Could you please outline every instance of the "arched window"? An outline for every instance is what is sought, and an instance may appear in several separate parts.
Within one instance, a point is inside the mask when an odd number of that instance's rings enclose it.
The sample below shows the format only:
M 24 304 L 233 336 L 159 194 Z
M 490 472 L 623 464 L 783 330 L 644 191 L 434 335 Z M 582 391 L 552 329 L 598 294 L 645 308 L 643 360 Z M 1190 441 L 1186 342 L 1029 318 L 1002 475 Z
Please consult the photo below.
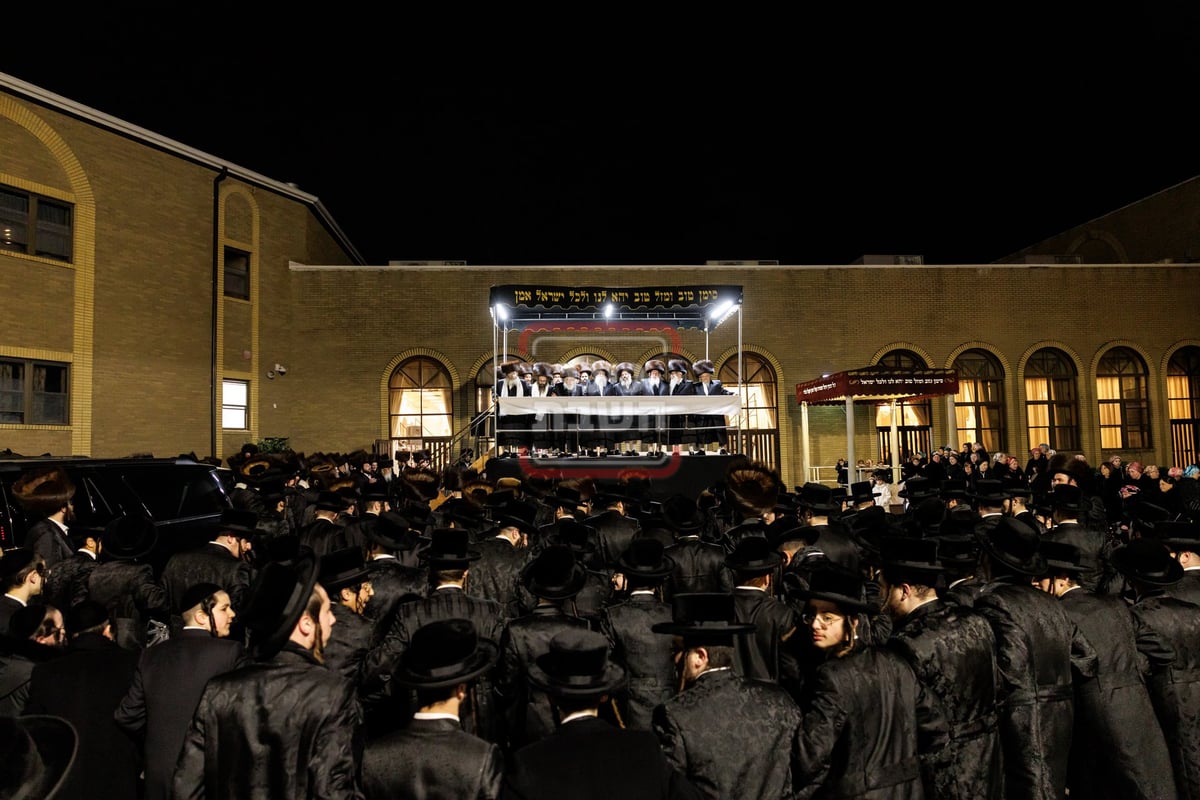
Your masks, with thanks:
M 1196 464 L 1200 458 L 1200 347 L 1186 346 L 1175 352 L 1169 361 L 1167 373 L 1167 391 L 1173 447 L 1173 464 L 1180 466 Z
M 427 438 L 449 438 L 453 431 L 452 386 L 449 373 L 441 363 L 429 357 L 418 356 L 406 360 L 397 367 L 389 379 L 389 430 L 392 438 L 409 439 L 409 449 L 428 446 Z
M 1031 447 L 1044 442 L 1056 450 L 1079 450 L 1077 383 L 1077 371 L 1071 358 L 1064 352 L 1055 348 L 1044 348 L 1034 352 L 1025 366 L 1025 382 L 1028 436 Z
M 776 373 L 769 361 L 757 354 L 744 351 L 741 356 L 741 375 L 739 381 L 737 356 L 730 358 L 719 368 L 717 377 L 726 388 L 739 393 L 742 410 L 740 424 L 746 443 L 743 453 L 751 459 L 774 468 L 778 463 L 778 387 Z M 731 446 L 736 438 L 731 430 L 730 440 Z
M 932 430 L 931 426 L 932 404 L 929 399 L 911 401 L 900 401 L 897 406 L 897 433 L 900 440 L 900 460 L 906 460 L 919 452 L 927 455 L 931 452 Z M 923 358 L 915 352 L 904 349 L 896 349 L 885 354 L 878 360 L 877 365 L 896 372 L 923 370 L 929 368 Z M 892 405 L 885 402 L 876 408 L 876 422 L 879 445 L 879 457 L 882 463 L 899 463 L 892 460 L 889 445 L 890 440 Z
M 1097 391 L 1102 449 L 1143 450 L 1151 447 L 1147 367 L 1139 355 L 1132 349 L 1125 347 L 1113 347 L 1102 356 L 1097 366 Z
M 957 436 L 956 443 L 971 442 L 981 442 L 989 453 L 1008 452 L 1005 427 L 1004 373 L 1001 363 L 992 353 L 982 349 L 968 349 L 954 360 L 953 368 L 957 371 L 959 390 L 954 399 Z

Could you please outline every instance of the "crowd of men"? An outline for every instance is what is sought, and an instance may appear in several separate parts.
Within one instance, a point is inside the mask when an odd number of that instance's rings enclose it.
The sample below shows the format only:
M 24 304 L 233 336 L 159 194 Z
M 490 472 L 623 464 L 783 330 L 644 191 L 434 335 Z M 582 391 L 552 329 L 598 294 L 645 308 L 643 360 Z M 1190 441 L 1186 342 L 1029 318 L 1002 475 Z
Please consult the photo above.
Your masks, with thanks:
M 557 413 L 550 408 L 530 414 L 505 412 L 502 404 L 497 427 L 498 446 L 516 453 L 524 448 L 537 453 L 575 454 L 617 452 L 656 452 L 667 446 L 686 446 L 704 450 L 724 447 L 728 444 L 727 417 L 719 414 L 647 413 L 614 401 L 606 414 Z M 714 396 L 733 394 L 714 376 L 715 368 L 712 360 L 698 360 L 691 364 L 681 358 L 650 358 L 639 368 L 631 362 L 612 363 L 601 359 L 575 366 L 537 362 L 508 361 L 498 366 L 494 397 L 591 397 L 600 398 Z
M 1049 453 L 1043 466 L 969 483 L 916 466 L 880 505 L 885 476 L 838 486 L 807 482 L 788 491 L 775 471 L 741 458 L 718 481 L 693 495 L 657 493 L 651 477 L 632 468 L 616 479 L 490 479 L 464 462 L 436 472 L 422 452 L 398 462 L 364 453 L 261 454 L 250 444 L 231 460 L 230 506 L 203 546 L 173 552 L 158 575 L 145 558 L 159 541 L 150 527 L 125 520 L 94 529 L 74 524 L 71 479 L 60 469 L 30 473 L 13 490 L 33 519 L 23 545 L 0 556 L 0 740 L 5 743 L 0 793 L 35 797 L 408 798 L 669 797 L 684 798 L 1200 798 L 1200 513 L 1128 492 L 1110 523 L 1090 464 Z

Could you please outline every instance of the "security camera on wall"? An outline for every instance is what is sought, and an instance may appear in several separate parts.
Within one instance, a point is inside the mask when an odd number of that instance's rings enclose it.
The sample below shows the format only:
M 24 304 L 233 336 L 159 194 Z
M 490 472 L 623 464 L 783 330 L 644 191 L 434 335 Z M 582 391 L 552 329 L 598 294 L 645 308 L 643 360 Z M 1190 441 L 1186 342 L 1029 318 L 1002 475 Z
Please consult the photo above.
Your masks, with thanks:
M 276 363 L 274 367 L 274 371 L 277 375 L 282 376 L 287 374 L 287 368 L 283 364 Z

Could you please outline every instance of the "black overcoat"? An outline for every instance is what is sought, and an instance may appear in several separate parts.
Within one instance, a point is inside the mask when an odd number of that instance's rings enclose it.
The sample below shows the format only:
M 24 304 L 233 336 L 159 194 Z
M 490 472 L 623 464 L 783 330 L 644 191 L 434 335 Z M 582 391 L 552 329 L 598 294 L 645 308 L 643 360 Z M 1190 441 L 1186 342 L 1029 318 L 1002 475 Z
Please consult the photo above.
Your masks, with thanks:
M 288 641 L 278 654 L 208 680 L 186 736 L 174 778 L 174 791 L 177 798 L 304 800 L 320 798 L 361 800 L 359 774 L 363 748 L 362 713 L 352 683 L 318 663 L 309 652 Z
M 802 697 L 803 720 L 796 734 L 793 756 L 798 797 L 895 799 L 924 797 L 919 754 L 935 752 L 946 745 L 949 727 L 939 705 L 919 682 L 913 669 L 900 655 L 889 649 L 867 645 L 841 658 L 830 658 L 818 666 Z
M 653 727 L 669 763 L 683 774 L 706 798 L 789 798 L 793 786 L 791 765 L 786 757 L 801 719 L 800 711 L 791 696 L 777 684 L 744 679 L 728 668 L 709 671 L 699 676 L 692 685 L 657 708 L 654 713 Z
M 998 800 L 1004 796 L 1002 756 L 996 710 L 999 677 L 993 632 L 985 618 L 966 609 L 935 600 L 915 609 L 895 624 L 888 646 L 902 655 L 914 670 L 920 682 L 939 701 L 947 720 L 950 739 L 944 752 L 925 758 L 926 782 L 936 800 Z
M 1012 576 L 989 581 L 973 606 L 991 624 L 997 643 L 997 661 L 1000 671 L 1000 728 L 1005 774 L 1005 791 L 1009 797 L 1059 799 L 1063 798 L 1074 715 L 1073 663 L 1086 675 L 1095 673 L 1096 654 L 1056 598 L 1030 585 L 1026 576 Z
M 672 607 L 651 593 L 636 593 L 623 602 L 604 609 L 601 615 L 601 630 L 612 643 L 612 660 L 625 669 L 628 682 L 626 690 L 617 696 L 626 728 L 650 731 L 654 709 L 677 692 L 671 637 L 652 632 L 651 625 L 672 622 Z
M 88 584 L 88 599 L 103 604 L 108 610 L 115 640 L 126 649 L 140 650 L 147 644 L 147 622 L 153 619 L 166 624 L 170 621 L 165 591 L 162 585 L 155 577 L 151 566 L 130 561 L 102 560 L 90 573 Z
M 735 588 L 733 592 L 736 622 L 754 624 L 756 629 L 753 635 L 739 636 L 735 642 L 736 665 L 740 674 L 748 678 L 778 682 L 783 676 L 794 677 L 799 673 L 794 660 L 785 649 L 785 644 L 796 632 L 799 621 L 798 616 L 792 607 L 761 590 L 753 588 Z
M 733 589 L 732 575 L 724 566 L 725 552 L 720 545 L 703 541 L 698 535 L 678 537 L 675 543 L 666 548 L 665 554 L 674 561 L 675 566 L 664 585 L 665 596 L 669 598 L 680 593 L 705 592 L 727 592 Z
M 463 731 L 456 721 L 449 719 L 413 719 L 406 728 L 368 742 L 363 756 L 363 789 L 368 800 L 492 800 L 499 798 L 504 764 L 499 746 Z
M 1072 796 L 1116 800 L 1134 800 L 1176 796 L 1169 751 L 1149 696 L 1143 673 L 1145 660 L 1138 654 L 1133 619 L 1126 601 L 1114 596 L 1099 596 L 1077 587 L 1060 596 L 1061 603 L 1097 652 L 1097 677 L 1077 683 L 1075 721 L 1067 779 Z

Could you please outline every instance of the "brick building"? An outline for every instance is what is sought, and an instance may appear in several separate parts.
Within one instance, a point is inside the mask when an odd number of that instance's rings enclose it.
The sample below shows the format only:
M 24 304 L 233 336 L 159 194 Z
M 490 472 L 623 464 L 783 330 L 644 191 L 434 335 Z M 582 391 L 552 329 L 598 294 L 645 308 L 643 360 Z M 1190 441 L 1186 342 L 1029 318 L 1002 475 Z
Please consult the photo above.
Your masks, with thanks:
M 561 363 L 596 358 L 640 364 L 661 354 L 714 361 L 720 378 L 746 393 L 738 447 L 779 467 L 786 483 L 798 483 L 847 454 L 845 405 L 807 408 L 807 448 L 795 385 L 829 373 L 875 365 L 958 370 L 959 394 L 899 405 L 901 446 L 910 451 L 973 440 L 1020 455 L 1041 441 L 1095 461 L 1114 453 L 1158 464 L 1187 464 L 1200 459 L 1200 266 L 1189 262 L 1200 249 L 1200 180 L 1188 181 L 991 264 L 929 265 L 916 258 L 867 258 L 853 265 L 536 266 L 507 268 L 454 264 L 366 265 L 325 207 L 312 195 L 0 74 L 0 291 L 0 450 L 112 456 L 139 452 L 229 455 L 244 442 L 279 435 L 298 451 L 367 449 L 432 441 L 449 447 L 470 446 L 471 421 L 486 408 L 498 346 L 522 360 Z M 713 330 L 561 331 L 499 343 L 488 305 L 495 284 L 575 286 L 738 285 L 744 290 L 740 319 Z M 886 455 L 891 405 L 854 405 L 854 454 L 877 461 Z

